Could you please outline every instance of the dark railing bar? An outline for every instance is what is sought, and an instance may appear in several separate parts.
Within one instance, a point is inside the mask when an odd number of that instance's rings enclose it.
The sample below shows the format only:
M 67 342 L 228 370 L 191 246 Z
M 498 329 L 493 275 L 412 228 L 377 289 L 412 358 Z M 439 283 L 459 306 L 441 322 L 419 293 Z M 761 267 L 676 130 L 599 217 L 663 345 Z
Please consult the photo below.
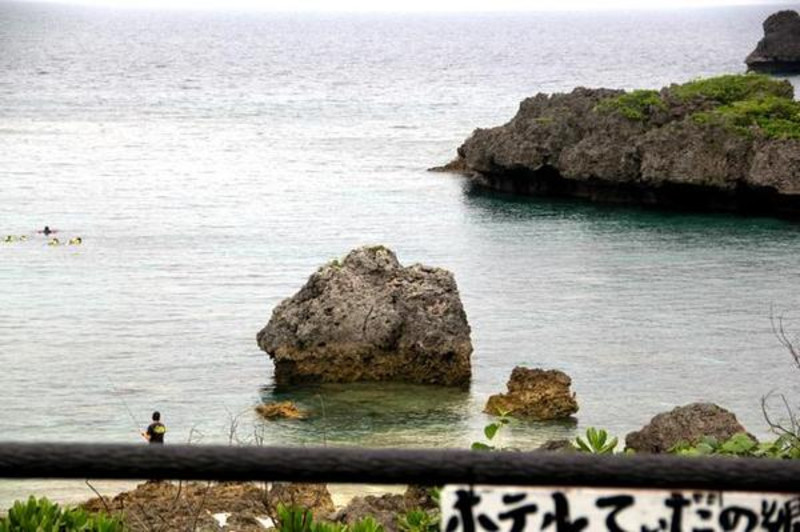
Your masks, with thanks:
M 278 481 L 383 484 L 423 484 L 428 485 L 461 484 L 568 486 L 786 492 L 800 492 L 800 461 L 764 459 L 724 458 L 693 458 L 653 455 L 599 456 L 574 453 L 479 452 L 456 450 L 419 450 L 340 448 L 295 448 L 240 446 L 82 444 L 76 443 L 0 443 L 0 478 L 161 479 L 186 480 L 251 481 L 261 480 Z

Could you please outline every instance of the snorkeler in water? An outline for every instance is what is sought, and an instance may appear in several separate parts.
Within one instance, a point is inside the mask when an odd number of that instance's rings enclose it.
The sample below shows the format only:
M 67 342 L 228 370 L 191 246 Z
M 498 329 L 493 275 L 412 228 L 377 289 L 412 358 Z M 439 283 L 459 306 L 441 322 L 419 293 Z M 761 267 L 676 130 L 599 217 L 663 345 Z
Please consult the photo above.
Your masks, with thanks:
M 12 235 L 6 235 L 2 241 L 5 243 L 9 243 L 22 242 L 29 240 L 27 235 L 18 235 L 20 236 Z

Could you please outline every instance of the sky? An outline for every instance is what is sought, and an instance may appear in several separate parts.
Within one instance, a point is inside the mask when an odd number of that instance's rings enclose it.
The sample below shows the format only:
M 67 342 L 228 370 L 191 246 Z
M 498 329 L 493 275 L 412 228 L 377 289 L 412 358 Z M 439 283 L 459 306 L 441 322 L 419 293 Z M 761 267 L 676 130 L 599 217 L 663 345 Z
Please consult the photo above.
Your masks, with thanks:
M 100 6 L 116 8 L 215 9 L 227 9 L 269 11 L 362 12 L 481 12 L 548 11 L 638 9 L 681 9 L 730 5 L 774 4 L 787 3 L 774 0 L 571 0 L 24 0 Z

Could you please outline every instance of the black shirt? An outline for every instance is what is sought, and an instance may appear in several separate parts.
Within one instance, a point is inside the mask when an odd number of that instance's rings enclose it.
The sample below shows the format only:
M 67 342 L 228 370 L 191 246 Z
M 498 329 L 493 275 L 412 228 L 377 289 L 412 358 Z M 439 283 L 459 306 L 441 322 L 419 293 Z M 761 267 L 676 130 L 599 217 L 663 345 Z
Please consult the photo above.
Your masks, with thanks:
M 154 444 L 164 444 L 164 435 L 166 431 L 166 426 L 159 422 L 153 422 L 148 426 L 147 430 L 147 434 L 149 443 Z

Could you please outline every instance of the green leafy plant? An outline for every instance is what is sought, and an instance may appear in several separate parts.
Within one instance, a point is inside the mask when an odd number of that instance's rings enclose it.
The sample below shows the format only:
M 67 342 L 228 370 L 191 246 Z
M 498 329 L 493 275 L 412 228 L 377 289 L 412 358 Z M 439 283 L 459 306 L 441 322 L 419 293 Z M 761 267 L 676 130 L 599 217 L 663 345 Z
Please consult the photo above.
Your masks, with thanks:
M 277 515 L 277 527 L 280 532 L 312 532 L 313 518 L 312 512 L 308 509 L 304 509 L 294 506 L 287 506 L 279 503 L 276 509 Z
M 123 530 L 122 522 L 117 518 L 101 514 L 93 514 L 79 508 L 65 509 L 45 498 L 37 499 L 32 495 L 26 502 L 18 501 L 9 509 L 6 518 L 0 518 L 0 532 L 71 532 L 75 531 L 84 532 L 115 532 Z
M 792 434 L 783 434 L 774 441 L 758 443 L 744 432 L 735 434 L 728 439 L 721 442 L 712 437 L 704 437 L 693 444 L 683 441 L 669 449 L 668 453 L 686 456 L 703 456 L 716 455 L 763 458 L 794 459 L 800 458 L 800 443 Z
M 346 524 L 333 522 L 314 522 L 311 527 L 311 532 L 348 532 L 349 528 Z
M 349 526 L 347 524 L 331 522 L 314 522 L 311 510 L 298 507 L 279 504 L 276 509 L 277 519 L 277 529 L 281 532 L 384 532 L 383 526 L 378 523 L 373 517 L 369 516 Z
M 355 523 L 349 527 L 349 532 L 384 532 L 384 527 L 379 523 L 371 516 L 368 516 Z
M 487 441 L 492 442 L 496 437 L 501 429 L 511 422 L 508 411 L 500 411 L 497 420 L 484 426 L 484 434 Z M 477 442 L 473 442 L 471 446 L 471 450 L 478 451 L 492 451 L 499 449 L 489 443 Z
M 440 516 L 431 514 L 421 509 L 412 509 L 398 516 L 398 527 L 401 532 L 437 532 L 439 529 Z
M 753 456 L 783 459 L 800 459 L 800 439 L 794 434 L 787 433 L 782 435 L 772 442 L 767 442 L 759 443 L 753 452 Z
M 758 443 L 746 433 L 737 433 L 730 438 L 719 445 L 718 454 L 724 455 L 741 456 L 751 456 L 758 445 Z
M 705 456 L 718 454 L 719 444 L 716 438 L 707 436 L 698 439 L 693 445 L 691 442 L 682 441 L 676 444 L 667 451 L 669 453 L 684 456 Z
M 33 495 L 26 502 L 16 501 L 12 507 L 8 510 L 8 516 L 0 521 L 0 531 L 23 530 L 57 530 L 61 523 L 61 510 L 59 506 L 45 498 L 37 500 Z
M 576 439 L 574 445 L 576 449 L 582 452 L 594 454 L 612 454 L 618 443 L 618 437 L 609 438 L 608 432 L 604 429 L 597 429 L 593 427 L 589 427 L 586 431 L 586 439 L 582 439 L 579 435 Z

